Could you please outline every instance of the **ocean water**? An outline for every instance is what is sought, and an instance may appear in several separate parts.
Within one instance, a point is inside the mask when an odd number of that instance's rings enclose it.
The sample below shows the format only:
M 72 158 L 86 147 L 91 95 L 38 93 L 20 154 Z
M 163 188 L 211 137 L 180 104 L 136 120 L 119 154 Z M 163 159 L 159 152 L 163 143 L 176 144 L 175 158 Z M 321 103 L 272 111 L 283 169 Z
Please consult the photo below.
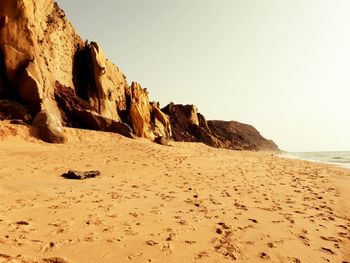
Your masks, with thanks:
M 350 151 L 331 151 L 329 152 L 287 152 L 280 155 L 283 157 L 304 160 L 323 163 L 331 164 L 350 169 Z

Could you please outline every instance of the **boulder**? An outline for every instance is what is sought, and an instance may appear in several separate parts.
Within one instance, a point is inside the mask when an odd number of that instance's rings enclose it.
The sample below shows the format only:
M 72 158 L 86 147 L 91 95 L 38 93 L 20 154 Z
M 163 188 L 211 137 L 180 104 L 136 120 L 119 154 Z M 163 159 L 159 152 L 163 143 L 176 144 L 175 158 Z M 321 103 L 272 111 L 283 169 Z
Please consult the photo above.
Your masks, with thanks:
M 69 263 L 68 261 L 62 258 L 58 257 L 52 257 L 50 258 L 43 258 L 43 263 Z
M 40 138 L 41 139 L 46 142 L 51 143 L 63 143 L 67 140 L 66 139 L 62 132 L 63 132 L 61 123 L 59 119 L 55 116 L 49 113 L 49 112 L 45 110 L 40 112 L 35 116 L 33 123 L 33 127 L 34 125 L 38 130 L 38 134 Z
M 93 178 L 97 177 L 101 175 L 100 171 L 87 171 L 83 172 L 71 170 L 70 170 L 66 173 L 62 174 L 62 178 L 63 177 L 67 179 L 82 180 Z
M 161 145 L 168 146 L 169 141 L 165 137 L 159 136 L 155 138 L 154 142 Z

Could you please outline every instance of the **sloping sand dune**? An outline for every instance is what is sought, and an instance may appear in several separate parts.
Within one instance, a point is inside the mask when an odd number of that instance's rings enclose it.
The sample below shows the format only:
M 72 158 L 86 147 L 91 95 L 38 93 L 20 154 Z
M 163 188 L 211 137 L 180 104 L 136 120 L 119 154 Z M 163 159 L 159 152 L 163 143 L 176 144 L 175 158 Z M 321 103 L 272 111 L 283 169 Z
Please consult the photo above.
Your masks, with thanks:
M 69 142 L 64 145 L 50 145 L 31 138 L 28 127 L 0 123 L 0 262 L 233 262 L 335 262 L 350 261 L 350 171 L 329 166 L 301 161 L 283 159 L 267 153 L 240 152 L 211 148 L 197 143 L 171 143 L 170 147 L 161 146 L 142 139 L 130 140 L 116 134 L 70 129 L 65 129 Z M 101 170 L 102 176 L 83 181 L 66 180 L 59 175 L 70 169 L 81 170 Z

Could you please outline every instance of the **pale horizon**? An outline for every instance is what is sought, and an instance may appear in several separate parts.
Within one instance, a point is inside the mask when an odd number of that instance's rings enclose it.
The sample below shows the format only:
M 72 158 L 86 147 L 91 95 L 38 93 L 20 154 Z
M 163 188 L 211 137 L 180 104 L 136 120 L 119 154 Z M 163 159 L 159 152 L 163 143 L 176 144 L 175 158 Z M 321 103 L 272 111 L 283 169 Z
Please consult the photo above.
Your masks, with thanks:
M 116 1 L 106 0 L 97 2 L 90 0 L 78 1 L 60 0 L 57 1 L 82 38 L 98 42 L 110 60 L 118 66 L 127 77 L 129 83 L 136 81 L 149 90 L 151 100 L 159 101 L 163 107 L 171 101 L 183 104 L 195 104 L 203 115 L 208 119 L 233 120 L 253 125 L 265 137 L 274 141 L 283 151 L 343 151 L 350 150 L 350 73 L 350 18 L 348 14 L 350 7 L 350 1 L 283 1 L 271 0 L 263 1 L 253 0 L 243 1 L 223 0 L 219 2 L 198 0 L 187 1 L 183 0 Z

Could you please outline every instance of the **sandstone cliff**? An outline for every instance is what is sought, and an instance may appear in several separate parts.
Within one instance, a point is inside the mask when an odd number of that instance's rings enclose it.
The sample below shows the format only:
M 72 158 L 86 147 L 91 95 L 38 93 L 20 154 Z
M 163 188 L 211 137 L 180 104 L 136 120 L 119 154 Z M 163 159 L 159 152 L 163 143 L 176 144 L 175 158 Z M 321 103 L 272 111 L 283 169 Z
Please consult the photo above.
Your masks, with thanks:
M 171 103 L 162 110 L 169 115 L 174 140 L 178 141 L 195 142 L 202 142 L 210 146 L 238 150 L 250 150 L 257 151 L 261 150 L 268 151 L 274 151 L 278 150 L 278 146 L 272 141 L 265 139 L 253 126 L 233 121 L 229 122 L 223 121 L 207 121 L 204 116 L 197 112 L 197 108 L 193 105 L 175 105 Z
M 220 142 L 220 147 L 232 149 L 247 150 L 259 151 L 260 150 L 269 151 L 273 151 L 278 150 L 278 147 L 273 141 L 265 139 L 253 126 L 241 123 L 234 121 L 208 121 L 208 125 L 211 131 Z
M 129 137 L 137 136 L 154 140 L 158 138 L 173 139 L 177 141 L 188 141 L 203 142 L 211 146 L 235 149 L 247 149 L 252 150 L 269 149 L 274 150 L 278 147 L 266 140 L 252 127 L 234 122 L 206 121 L 193 105 L 178 105 L 170 104 L 161 110 L 158 102 L 150 102 L 148 91 L 135 81 L 129 86 L 125 76 L 118 67 L 108 60 L 101 47 L 95 42 L 83 41 L 77 34 L 63 12 L 53 0 L 1 0 L 0 5 L 0 119 L 21 119 L 28 124 L 32 123 L 36 116 L 42 116 L 33 123 L 42 131 L 42 139 L 49 142 L 65 142 L 60 134 L 61 126 L 116 132 Z

